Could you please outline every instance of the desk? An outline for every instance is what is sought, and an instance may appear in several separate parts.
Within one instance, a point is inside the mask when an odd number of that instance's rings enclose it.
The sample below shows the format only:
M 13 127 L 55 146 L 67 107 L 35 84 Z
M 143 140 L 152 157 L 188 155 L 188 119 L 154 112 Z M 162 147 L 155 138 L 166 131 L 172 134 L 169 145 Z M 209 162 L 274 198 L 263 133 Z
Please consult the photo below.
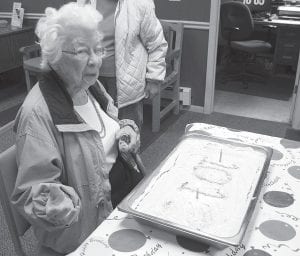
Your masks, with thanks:
M 204 256 L 208 255 L 213 256 L 300 256 L 300 250 L 300 142 L 293 141 L 252 133 L 234 130 L 212 125 L 200 123 L 187 125 L 186 131 L 197 130 L 206 135 L 211 135 L 244 142 L 272 147 L 274 151 L 267 176 L 265 180 L 251 220 L 242 243 L 236 247 L 228 247 L 221 251 L 201 243 L 191 244 L 187 241 L 172 234 L 141 224 L 130 216 L 115 209 L 112 213 L 90 236 L 78 249 L 68 256 L 126 256 L 150 256 L 154 255 L 161 256 Z
M 25 26 L 22 28 L 13 28 L 9 25 L 8 27 L 0 28 L 0 54 L 1 58 L 0 65 L 0 73 L 4 72 L 17 67 L 22 66 L 22 56 L 20 52 L 19 53 L 19 48 L 23 46 L 33 44 L 34 42 L 34 28 L 31 26 Z
M 277 36 L 274 55 L 274 59 L 273 60 L 275 64 L 287 65 L 292 66 L 295 68 L 297 67 L 299 53 L 300 45 L 300 20 L 275 19 L 269 20 L 268 19 L 260 20 L 254 19 L 254 23 L 259 26 L 262 25 L 272 25 L 277 26 Z

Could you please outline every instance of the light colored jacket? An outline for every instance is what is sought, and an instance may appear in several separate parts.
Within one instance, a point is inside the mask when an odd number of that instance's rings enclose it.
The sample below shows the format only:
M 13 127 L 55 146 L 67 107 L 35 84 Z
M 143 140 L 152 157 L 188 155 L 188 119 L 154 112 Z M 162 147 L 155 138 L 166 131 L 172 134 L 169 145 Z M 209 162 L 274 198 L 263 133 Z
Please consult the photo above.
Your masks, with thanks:
M 123 107 L 137 102 L 144 98 L 145 94 L 145 90 L 146 80 L 151 80 L 162 81 L 165 77 L 166 66 L 165 61 L 165 57 L 168 47 L 164 37 L 162 27 L 155 14 L 155 8 L 153 0 L 119 0 L 115 14 L 115 36 L 116 66 L 117 88 L 117 95 L 118 107 Z
M 32 224 L 35 234 L 42 246 L 51 248 L 58 253 L 69 253 L 78 247 L 87 237 L 112 211 L 111 194 L 111 186 L 109 180 L 109 171 L 104 169 L 105 155 L 102 142 L 99 133 L 87 124 L 74 112 L 72 100 L 63 87 L 59 83 L 56 76 L 48 73 L 39 83 L 32 88 L 18 113 L 15 122 L 17 153 L 18 174 L 14 191 L 12 195 L 12 202 L 21 214 Z M 89 89 L 101 106 L 111 117 L 116 118 L 117 110 L 112 100 L 100 84 L 95 84 Z M 74 206 L 73 213 L 76 217 L 72 224 L 60 223 L 51 209 L 54 204 L 64 207 L 68 205 Z

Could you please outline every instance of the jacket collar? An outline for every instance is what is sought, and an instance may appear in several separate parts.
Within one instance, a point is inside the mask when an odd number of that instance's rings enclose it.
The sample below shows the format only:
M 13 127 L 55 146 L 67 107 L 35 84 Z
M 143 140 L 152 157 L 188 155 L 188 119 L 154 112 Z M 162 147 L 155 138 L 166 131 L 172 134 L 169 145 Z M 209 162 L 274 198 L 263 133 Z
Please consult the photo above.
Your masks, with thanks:
M 43 74 L 39 82 L 40 89 L 44 97 L 54 124 L 59 125 L 83 124 L 84 123 L 75 112 L 73 103 L 72 99 L 67 91 L 63 81 L 60 78 L 55 71 L 52 70 Z M 96 81 L 94 85 L 90 86 L 89 90 L 90 92 L 98 102 L 103 110 L 106 111 L 108 104 L 108 100 Z

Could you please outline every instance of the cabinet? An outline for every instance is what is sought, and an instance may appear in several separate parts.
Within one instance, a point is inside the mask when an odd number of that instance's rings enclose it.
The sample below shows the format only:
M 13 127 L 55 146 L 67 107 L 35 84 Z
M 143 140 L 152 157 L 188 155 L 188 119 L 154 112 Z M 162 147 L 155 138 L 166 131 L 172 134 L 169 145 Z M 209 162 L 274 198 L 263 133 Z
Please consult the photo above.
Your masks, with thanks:
M 275 64 L 289 65 L 295 67 L 297 66 L 299 53 L 300 43 L 300 28 L 279 27 L 278 29 L 276 45 L 275 52 Z
M 298 64 L 298 60 L 300 45 L 300 20 L 286 19 L 275 18 L 271 20 L 267 19 L 261 20 L 254 20 L 255 25 L 262 26 L 268 25 L 272 25 L 277 27 L 276 32 L 276 42 L 274 56 L 274 63 L 277 64 L 292 66 L 295 70 Z
M 35 36 L 34 35 L 34 27 L 14 28 L 9 26 L 4 28 L 0 28 L 0 73 L 22 66 L 22 56 L 20 52 L 19 53 L 19 48 L 26 45 L 30 45 L 34 43 Z

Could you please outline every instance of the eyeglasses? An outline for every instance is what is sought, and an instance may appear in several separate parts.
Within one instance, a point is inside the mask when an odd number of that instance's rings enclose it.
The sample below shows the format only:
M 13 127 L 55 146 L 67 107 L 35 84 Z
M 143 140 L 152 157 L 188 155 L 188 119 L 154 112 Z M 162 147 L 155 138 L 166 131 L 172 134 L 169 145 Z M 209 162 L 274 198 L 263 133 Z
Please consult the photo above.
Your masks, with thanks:
M 86 59 L 90 58 L 91 54 L 92 54 L 92 50 L 89 48 L 83 48 L 85 49 L 81 49 L 73 51 L 62 50 L 63 53 L 65 53 L 78 56 L 79 58 Z M 97 48 L 93 50 L 94 54 L 99 57 L 103 58 L 106 52 L 105 48 Z

